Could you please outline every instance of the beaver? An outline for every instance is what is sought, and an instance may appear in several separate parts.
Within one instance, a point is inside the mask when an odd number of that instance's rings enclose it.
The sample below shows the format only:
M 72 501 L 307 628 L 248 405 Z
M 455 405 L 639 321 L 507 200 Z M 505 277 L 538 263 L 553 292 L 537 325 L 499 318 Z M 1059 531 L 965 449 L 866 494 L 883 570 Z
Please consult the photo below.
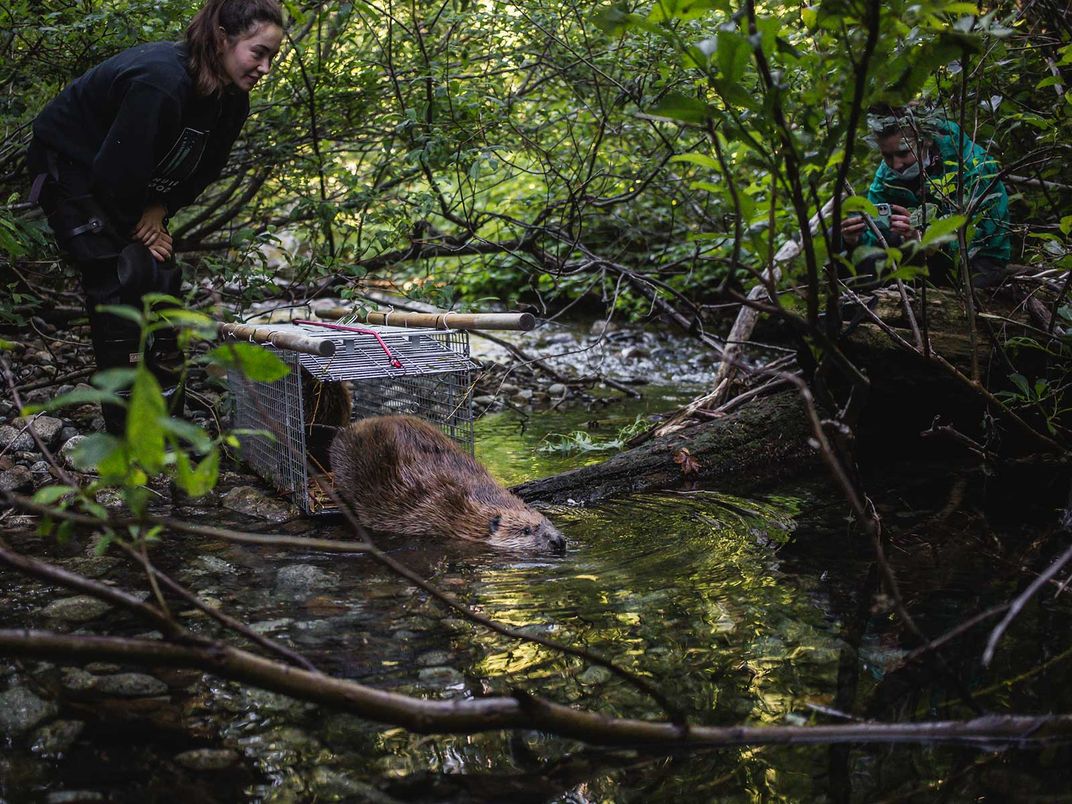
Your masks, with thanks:
M 565 538 L 549 521 L 495 481 L 485 469 L 434 426 L 414 416 L 394 415 L 365 418 L 340 431 L 330 450 L 336 492 L 350 504 L 359 522 L 370 530 L 416 536 L 449 536 L 507 548 L 564 551 Z
M 313 468 L 325 473 L 331 470 L 330 447 L 339 429 L 350 425 L 352 411 L 352 394 L 346 382 L 319 381 L 302 366 L 301 373 L 303 412 L 307 457 Z

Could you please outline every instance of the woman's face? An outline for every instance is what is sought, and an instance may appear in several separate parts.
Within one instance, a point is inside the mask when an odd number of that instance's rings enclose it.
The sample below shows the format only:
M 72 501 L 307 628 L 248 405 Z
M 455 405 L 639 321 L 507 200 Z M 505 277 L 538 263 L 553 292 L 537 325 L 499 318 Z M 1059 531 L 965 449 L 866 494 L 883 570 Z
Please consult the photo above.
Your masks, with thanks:
M 233 37 L 225 35 L 222 46 L 222 64 L 227 83 L 232 84 L 243 91 L 249 92 L 259 79 L 270 71 L 272 61 L 279 51 L 283 36 L 282 28 L 272 23 L 258 22 L 247 32 Z

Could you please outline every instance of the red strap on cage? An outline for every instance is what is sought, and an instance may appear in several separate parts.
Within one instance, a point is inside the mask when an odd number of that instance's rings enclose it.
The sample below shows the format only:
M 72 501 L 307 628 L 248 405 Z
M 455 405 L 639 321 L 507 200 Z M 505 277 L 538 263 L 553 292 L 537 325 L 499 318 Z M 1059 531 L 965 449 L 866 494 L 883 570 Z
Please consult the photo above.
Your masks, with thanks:
M 350 332 L 361 334 L 372 335 L 379 344 L 390 361 L 391 365 L 396 368 L 402 368 L 402 364 L 392 353 L 378 332 L 368 329 L 337 324 L 307 320 L 295 320 L 291 323 L 310 326 L 316 326 L 334 330 Z

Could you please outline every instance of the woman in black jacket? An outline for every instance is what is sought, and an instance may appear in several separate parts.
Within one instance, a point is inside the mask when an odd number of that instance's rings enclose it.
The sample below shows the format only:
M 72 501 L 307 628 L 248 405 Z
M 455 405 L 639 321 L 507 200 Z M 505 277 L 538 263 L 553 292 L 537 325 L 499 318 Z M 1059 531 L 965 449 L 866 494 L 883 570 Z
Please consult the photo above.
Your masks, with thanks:
M 284 36 L 280 0 L 208 0 L 187 28 L 184 42 L 155 42 L 126 50 L 87 71 L 50 102 L 34 121 L 28 164 L 35 177 L 31 199 L 42 206 L 59 244 L 81 271 L 97 368 L 127 367 L 141 359 L 139 328 L 125 318 L 97 311 L 98 305 L 127 304 L 140 309 L 142 296 L 153 291 L 178 295 L 182 277 L 173 260 L 172 240 L 166 226 L 170 216 L 196 198 L 220 174 L 249 111 L 248 91 L 269 71 Z M 173 331 L 156 332 L 143 357 L 170 399 L 173 413 L 182 414 L 178 377 L 183 360 Z M 103 409 L 107 431 L 116 434 L 124 432 L 124 412 L 108 404 Z

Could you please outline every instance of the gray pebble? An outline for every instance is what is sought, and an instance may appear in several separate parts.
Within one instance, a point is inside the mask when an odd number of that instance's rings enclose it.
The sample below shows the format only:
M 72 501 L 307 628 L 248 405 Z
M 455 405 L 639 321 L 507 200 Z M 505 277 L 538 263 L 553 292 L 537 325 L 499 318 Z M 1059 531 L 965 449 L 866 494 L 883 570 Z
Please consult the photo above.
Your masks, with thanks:
M 31 491 L 34 486 L 34 476 L 30 469 L 20 464 L 17 464 L 11 468 L 0 473 L 0 491 L 7 492 L 24 492 Z
M 35 443 L 30 433 L 6 424 L 0 426 L 0 449 L 8 451 L 31 451 L 35 449 Z

